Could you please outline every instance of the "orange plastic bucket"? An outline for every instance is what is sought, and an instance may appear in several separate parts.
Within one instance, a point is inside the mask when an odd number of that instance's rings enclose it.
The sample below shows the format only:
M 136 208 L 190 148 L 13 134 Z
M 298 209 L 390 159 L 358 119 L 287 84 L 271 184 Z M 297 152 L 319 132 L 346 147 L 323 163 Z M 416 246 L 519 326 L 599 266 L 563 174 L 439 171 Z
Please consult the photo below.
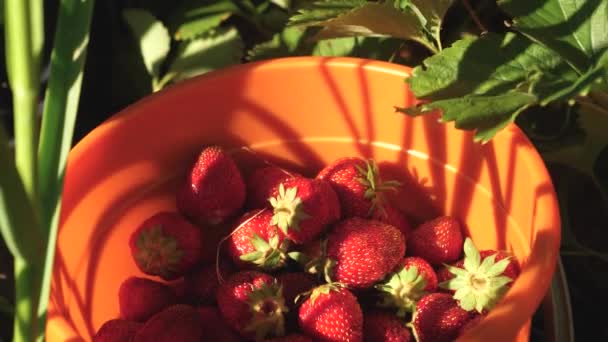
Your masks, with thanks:
M 127 242 L 130 234 L 143 219 L 160 209 L 175 209 L 173 188 L 204 144 L 220 144 L 244 156 L 252 153 L 239 147 L 246 146 L 261 156 L 310 175 L 335 158 L 350 155 L 359 155 L 376 159 L 383 170 L 404 183 L 403 190 L 394 198 L 398 206 L 418 221 L 443 213 L 454 215 L 463 221 L 476 245 L 482 249 L 495 248 L 511 250 L 523 263 L 522 273 L 502 302 L 492 310 L 485 321 L 463 338 L 468 341 L 524 341 L 528 339 L 530 319 L 548 289 L 559 249 L 560 229 L 557 202 L 549 176 L 538 154 L 519 129 L 512 124 L 487 145 L 473 143 L 471 134 L 438 122 L 436 115 L 412 119 L 394 112 L 393 106 L 406 106 L 415 100 L 404 81 L 411 69 L 387 63 L 359 59 L 302 57 L 247 64 L 204 75 L 153 95 L 129 107 L 91 132 L 71 151 L 65 182 L 65 189 L 47 332 L 48 341 L 89 340 L 104 321 L 118 316 L 117 290 L 122 281 L 129 275 L 141 275 L 131 258 Z

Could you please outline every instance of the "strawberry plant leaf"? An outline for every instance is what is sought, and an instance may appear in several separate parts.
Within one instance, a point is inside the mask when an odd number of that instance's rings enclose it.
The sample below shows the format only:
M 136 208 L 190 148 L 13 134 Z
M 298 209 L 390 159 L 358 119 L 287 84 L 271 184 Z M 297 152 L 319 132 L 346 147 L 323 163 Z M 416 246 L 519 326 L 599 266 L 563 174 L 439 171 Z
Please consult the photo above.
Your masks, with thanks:
M 488 141 L 493 137 L 502 129 L 514 121 L 517 115 L 522 111 L 531 105 L 537 102 L 537 97 L 531 94 L 515 91 L 504 94 L 492 96 L 478 95 L 470 95 L 459 98 L 455 98 L 435 101 L 415 108 L 397 109 L 409 115 L 418 115 L 427 113 L 440 108 L 443 112 L 441 120 L 445 122 L 455 121 L 456 128 L 467 130 L 477 130 L 473 140 L 484 143 Z
M 325 1 L 319 1 L 315 2 L 308 7 L 299 10 L 298 13 L 290 18 L 291 24 L 298 25 L 308 25 L 319 24 L 331 19 L 335 18 L 352 10 L 367 4 L 367 0 L 329 0 Z
M 498 5 L 514 18 L 513 23 L 514 28 L 533 40 L 541 43 L 554 50 L 576 67 L 579 72 L 583 72 L 589 68 L 594 57 L 602 53 L 608 46 L 608 1 L 602 0 L 573 1 L 569 0 L 542 0 L 528 1 L 500 0 Z
M 158 78 L 160 74 L 160 69 L 170 49 L 170 37 L 167 30 L 163 24 L 147 11 L 139 9 L 127 9 L 123 11 L 123 16 L 139 44 L 139 48 L 145 65 L 148 72 L 153 78 Z
M 330 10 L 304 12 L 291 18 L 291 24 L 303 24 L 323 27 L 314 38 L 318 39 L 358 36 L 387 36 L 417 41 L 435 52 L 437 48 L 426 32 L 418 16 L 411 10 L 404 11 L 394 5 L 392 1 L 372 2 L 348 0 L 343 2 L 350 4 L 349 8 L 343 8 L 339 11 L 334 9 Z M 329 2 L 317 2 L 312 6 L 327 6 Z M 311 15 L 316 12 L 316 16 Z
M 217 69 L 240 63 L 243 52 L 243 43 L 239 34 L 235 28 L 229 28 L 220 30 L 213 34 L 182 42 L 179 47 L 175 58 L 169 67 L 166 78 L 170 78 L 174 81 L 178 81 L 208 72 Z
M 217 27 L 232 15 L 236 13 L 240 13 L 240 9 L 230 0 L 224 0 L 214 1 L 210 4 L 205 5 L 201 5 L 201 1 L 188 1 L 171 14 L 168 20 L 168 26 L 173 37 L 177 40 L 188 40 L 196 38 L 204 34 Z
M 443 19 L 448 10 L 455 0 L 399 0 L 399 7 L 403 10 L 408 11 L 408 10 L 415 14 L 426 31 L 434 39 L 435 43 L 441 51 L 441 43 L 440 32 Z
M 301 27 L 287 27 L 282 32 L 275 34 L 271 40 L 264 42 L 253 47 L 247 54 L 247 59 L 253 61 L 286 56 L 295 55 L 298 48 L 305 34 L 305 29 Z
M 554 93 L 556 89 L 561 89 L 577 79 L 578 74 L 554 52 L 513 33 L 502 35 L 490 33 L 481 38 L 464 38 L 440 53 L 425 60 L 423 65 L 416 67 L 408 81 L 415 95 L 420 98 L 432 100 L 464 96 L 470 94 L 484 94 L 493 95 L 502 94 L 513 89 L 520 89 L 533 86 L 534 93 L 538 94 L 541 98 Z

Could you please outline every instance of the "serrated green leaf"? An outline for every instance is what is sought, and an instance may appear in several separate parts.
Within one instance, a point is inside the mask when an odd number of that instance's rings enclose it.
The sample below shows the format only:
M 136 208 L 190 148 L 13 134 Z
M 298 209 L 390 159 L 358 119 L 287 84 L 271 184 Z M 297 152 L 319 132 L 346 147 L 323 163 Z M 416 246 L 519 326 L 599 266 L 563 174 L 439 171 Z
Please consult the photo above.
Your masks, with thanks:
M 349 11 L 364 5 L 368 2 L 365 0 L 327 0 L 325 1 L 317 1 L 313 3 L 308 7 L 299 10 L 298 13 L 290 18 L 290 23 L 296 25 L 309 25 L 318 24 L 328 20 L 333 19 Z
M 185 41 L 180 44 L 179 50 L 175 59 L 169 67 L 168 74 L 175 75 L 173 79 L 178 81 L 208 72 L 217 69 L 240 63 L 243 52 L 243 43 L 236 28 L 229 28 L 208 36 L 200 37 L 189 41 Z
M 204 4 L 199 0 L 192 0 L 187 1 L 171 14 L 168 20 L 168 26 L 173 36 L 177 40 L 189 40 L 200 36 L 219 26 L 224 21 L 229 18 L 232 14 L 240 13 L 240 9 L 236 6 L 234 2 L 229 0 L 222 0 L 214 1 L 210 4 Z
M 487 142 L 499 131 L 512 122 L 519 113 L 530 105 L 537 102 L 537 97 L 533 95 L 525 93 L 513 91 L 502 95 L 491 96 L 475 95 L 467 96 L 460 98 L 436 101 L 413 109 L 397 109 L 409 115 L 418 115 L 438 109 L 443 111 L 442 122 L 456 121 L 456 128 L 467 130 L 476 130 L 475 141 Z
M 473 94 L 498 95 L 511 90 L 524 88 L 527 93 L 530 89 L 541 98 L 553 94 L 556 90 L 567 86 L 578 78 L 577 73 L 554 52 L 530 41 L 523 37 L 512 33 L 502 35 L 489 33 L 481 38 L 464 38 L 440 53 L 425 60 L 423 66 L 416 67 L 408 81 L 415 95 L 420 98 L 434 100 L 452 98 Z
M 498 2 L 501 8 L 514 17 L 514 27 L 527 36 L 551 48 L 573 64 L 581 73 L 591 66 L 593 58 L 608 48 L 608 2 L 604 0 L 588 0 L 584 1 L 562 0 L 526 1 L 502 0 Z
M 160 68 L 170 49 L 170 37 L 168 32 L 164 25 L 151 14 L 147 11 L 139 9 L 127 9 L 123 11 L 123 16 L 139 44 L 139 48 L 145 65 L 148 72 L 153 78 L 158 78 L 160 74 Z
M 343 13 L 336 17 L 317 24 L 323 28 L 316 34 L 316 39 L 323 39 L 343 37 L 362 36 L 370 36 L 374 37 L 387 36 L 417 41 L 435 52 L 435 46 L 425 33 L 425 29 L 421 24 L 418 18 L 411 11 L 403 11 L 394 7 L 389 1 L 381 3 L 368 2 L 347 12 Z
M 410 0 L 408 1 L 401 1 L 401 5 L 409 9 L 421 20 L 421 24 L 425 29 L 433 38 L 435 41 L 437 46 L 441 48 L 440 32 L 443 19 L 448 10 L 455 0 Z M 411 5 L 415 6 L 413 9 Z

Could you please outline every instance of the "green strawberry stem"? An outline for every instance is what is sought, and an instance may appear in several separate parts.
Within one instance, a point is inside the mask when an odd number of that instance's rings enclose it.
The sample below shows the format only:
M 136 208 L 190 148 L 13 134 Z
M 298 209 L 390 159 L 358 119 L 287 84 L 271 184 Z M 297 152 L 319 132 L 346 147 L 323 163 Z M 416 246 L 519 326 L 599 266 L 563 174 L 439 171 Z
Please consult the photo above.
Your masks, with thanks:
M 440 287 L 456 291 L 454 297 L 458 302 L 461 308 L 468 311 L 475 310 L 480 313 L 491 309 L 502 297 L 508 289 L 508 284 L 513 280 L 506 276 L 502 275 L 511 261 L 509 257 L 503 259 L 497 262 L 495 260 L 496 254 L 487 257 L 481 260 L 480 254 L 470 238 L 467 238 L 464 243 L 464 250 L 465 256 L 463 268 L 446 265 L 448 269 L 455 277 L 440 284 Z
M 285 333 L 285 323 L 284 314 L 289 311 L 285 303 L 281 287 L 276 282 L 272 284 L 264 284 L 259 288 L 252 291 L 249 295 L 249 303 L 252 313 L 252 318 L 249 325 L 246 327 L 246 331 L 253 332 L 256 336 L 256 340 L 261 340 L 270 336 L 283 336 Z
M 279 194 L 275 197 L 271 197 L 269 200 L 274 210 L 274 214 L 271 220 L 271 225 L 277 225 L 282 231 L 286 236 L 290 230 L 300 231 L 299 222 L 310 217 L 304 210 L 301 198 L 297 196 L 297 187 L 285 189 L 284 185 L 282 182 L 279 186 Z
M 380 178 L 378 167 L 374 160 L 370 159 L 365 161 L 366 165 L 365 169 L 357 165 L 355 167 L 361 176 L 356 180 L 367 188 L 363 197 L 371 201 L 371 206 L 368 214 L 371 215 L 376 208 L 378 208 L 384 212 L 383 200 L 380 194 L 385 191 L 394 190 L 402 184 L 400 182 L 393 180 L 383 182 Z
M 286 253 L 290 242 L 286 239 L 280 244 L 279 243 L 278 231 L 269 241 L 263 240 L 258 234 L 254 234 L 250 240 L 255 249 L 253 252 L 240 256 L 241 260 L 251 263 L 264 270 L 271 271 L 283 267 L 286 263 L 288 257 Z
M 380 306 L 398 308 L 397 316 L 401 317 L 405 317 L 407 313 L 414 312 L 417 301 L 427 293 L 424 289 L 428 283 L 419 272 L 416 266 L 408 268 L 403 267 L 400 271 L 390 274 L 386 282 L 375 286 L 376 289 L 380 290 L 383 294 L 384 299 Z

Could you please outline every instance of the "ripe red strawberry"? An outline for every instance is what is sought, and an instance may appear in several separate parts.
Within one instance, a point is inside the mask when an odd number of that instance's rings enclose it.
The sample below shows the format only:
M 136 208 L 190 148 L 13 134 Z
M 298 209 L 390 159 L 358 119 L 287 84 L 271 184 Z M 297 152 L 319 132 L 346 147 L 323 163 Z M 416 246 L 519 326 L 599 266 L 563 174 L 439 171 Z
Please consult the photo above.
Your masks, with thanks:
M 413 312 L 416 302 L 426 294 L 433 292 L 437 289 L 437 277 L 431 265 L 422 258 L 414 257 L 405 257 L 395 272 L 389 275 L 384 283 L 374 286 L 382 292 L 384 299 L 382 305 L 388 307 L 397 308 L 399 317 L 405 317 L 406 313 Z
M 309 291 L 317 286 L 317 281 L 312 275 L 302 272 L 296 272 L 292 273 L 284 273 L 277 276 L 279 283 L 282 287 L 283 297 L 288 308 L 292 311 L 296 307 L 295 300 L 297 296 Z
M 217 269 L 215 264 L 208 264 L 195 270 L 191 273 L 185 276 L 185 282 L 186 292 L 191 301 L 198 304 L 210 305 L 216 303 L 216 294 L 219 284 Z M 227 278 L 233 273 L 232 266 L 228 262 L 220 260 L 219 269 L 221 276 Z
M 310 337 L 300 334 L 295 333 L 293 334 L 287 335 L 282 337 L 278 337 L 270 339 L 264 340 L 266 342 L 313 342 L 313 341 Z
M 296 244 L 302 244 L 311 241 L 321 233 L 326 226 L 337 221 L 340 216 L 340 205 L 336 194 L 327 182 L 320 180 L 315 180 L 302 177 L 294 177 L 286 180 L 274 189 L 270 201 L 274 214 L 270 224 L 277 225 L 286 236 Z
M 319 341 L 338 341 L 361 342 L 363 338 L 363 316 L 361 308 L 356 298 L 349 290 L 337 286 L 333 284 L 325 284 L 314 289 L 311 295 L 307 300 L 303 302 L 299 310 L 299 325 L 303 332 Z
M 120 319 L 112 319 L 104 323 L 93 337 L 93 342 L 131 342 L 137 332 L 144 324 L 136 322 Z
M 327 241 L 327 257 L 335 263 L 331 271 L 330 278 L 334 281 L 342 283 L 349 287 L 356 288 L 366 288 L 372 286 L 391 272 L 403 257 L 405 252 L 405 243 L 404 238 L 397 228 L 382 222 L 354 217 L 340 222 L 333 227 L 329 234 Z
M 229 253 L 236 265 L 245 268 L 254 266 L 260 269 L 267 270 L 273 270 L 284 266 L 287 258 L 286 253 L 289 247 L 288 241 L 284 241 L 284 236 L 276 225 L 270 224 L 274 213 L 269 209 L 263 209 L 259 210 L 254 210 L 244 214 L 234 225 L 233 232 L 229 237 L 227 241 L 227 248 Z
M 462 255 L 463 235 L 460 224 L 455 218 L 447 216 L 443 216 L 424 223 L 414 230 L 407 239 L 408 255 L 421 257 L 433 265 L 439 265 L 452 262 L 458 259 Z
M 246 193 L 245 184 L 241 174 L 233 159 L 219 147 L 213 146 L 203 149 L 190 171 L 185 182 L 178 190 L 176 200 L 179 211 L 199 224 L 215 224 L 220 223 L 237 213 L 244 204 Z
M 158 276 L 166 280 L 173 280 L 183 275 L 189 271 L 201 261 L 203 237 L 200 229 L 187 221 L 177 213 L 169 212 L 161 212 L 145 220 L 137 230 L 131 235 L 130 242 L 131 253 L 139 269 L 146 274 Z
M 284 314 L 287 310 L 280 286 L 274 277 L 257 271 L 243 271 L 233 275 L 225 282 L 220 285 L 217 294 L 218 307 L 227 324 L 245 338 L 261 339 L 273 336 L 281 336 L 285 333 L 284 320 Z
M 462 268 L 447 266 L 448 270 L 456 276 L 440 284 L 440 287 L 455 291 L 454 295 L 454 299 L 458 300 L 460 307 L 468 311 L 475 310 L 480 313 L 484 313 L 491 309 L 499 301 L 509 288 L 509 284 L 515 279 L 504 275 L 505 270 L 512 262 L 510 256 L 498 261 L 496 259 L 497 254 L 492 254 L 484 258 L 482 258 L 480 253 L 474 245 L 470 238 L 466 238 L 464 245 L 464 250 L 465 256 Z
M 300 175 L 289 172 L 277 166 L 266 166 L 256 169 L 247 179 L 247 207 L 254 209 L 270 207 L 269 199 L 273 194 L 274 189 L 278 188 L 279 184 L 295 176 L 300 176 Z
M 235 332 L 231 329 L 223 319 L 220 313 L 216 307 L 205 306 L 198 308 L 201 320 L 204 337 L 201 341 L 210 341 L 233 342 L 237 342 L 242 341 L 242 338 Z
M 434 293 L 424 296 L 418 303 L 413 316 L 411 326 L 417 342 L 450 342 L 457 338 L 461 328 L 473 318 L 475 314 L 464 310 L 458 306 L 458 303 L 454 300 L 450 294 L 442 293 Z
M 166 307 L 177 304 L 177 298 L 171 287 L 162 283 L 150 279 L 135 277 L 130 277 L 121 284 L 118 295 L 119 299 L 120 314 L 123 319 L 134 321 L 143 322 Z
M 413 340 L 410 331 L 400 319 L 392 313 L 378 310 L 373 310 L 364 314 L 364 325 L 363 332 L 365 341 L 374 342 L 409 342 Z
M 506 258 L 510 258 L 510 263 L 505 269 L 502 275 L 506 276 L 514 280 L 519 276 L 520 271 L 520 267 L 518 262 L 513 255 L 504 251 L 488 250 L 479 251 L 480 255 L 482 261 L 487 257 L 492 255 L 496 255 L 495 260 L 497 262 L 502 260 Z M 453 278 L 454 278 L 454 274 L 450 272 L 449 267 L 441 267 L 437 272 L 438 283 L 442 283 Z M 459 268 L 464 268 L 464 258 L 450 265 Z M 511 282 L 507 285 L 509 285 L 513 282 Z M 455 292 L 451 290 L 447 291 Z
M 150 341 L 163 342 L 177 341 L 184 342 L 200 342 L 203 337 L 202 323 L 199 312 L 193 307 L 187 305 L 179 304 L 167 308 L 151 317 L 135 335 L 134 342 L 146 342 Z
M 406 240 L 413 229 L 406 216 L 393 206 L 385 202 L 385 204 L 374 209 L 371 218 L 387 223 L 394 226 L 400 230 L 404 236 Z
M 335 161 L 320 171 L 316 178 L 328 181 L 338 195 L 341 205 L 343 218 L 357 217 L 368 218 L 373 212 L 376 207 L 380 205 L 384 200 L 381 194 L 382 192 L 393 188 L 400 184 L 394 181 L 382 182 L 377 166 L 373 160 L 367 160 L 357 157 L 346 157 Z

